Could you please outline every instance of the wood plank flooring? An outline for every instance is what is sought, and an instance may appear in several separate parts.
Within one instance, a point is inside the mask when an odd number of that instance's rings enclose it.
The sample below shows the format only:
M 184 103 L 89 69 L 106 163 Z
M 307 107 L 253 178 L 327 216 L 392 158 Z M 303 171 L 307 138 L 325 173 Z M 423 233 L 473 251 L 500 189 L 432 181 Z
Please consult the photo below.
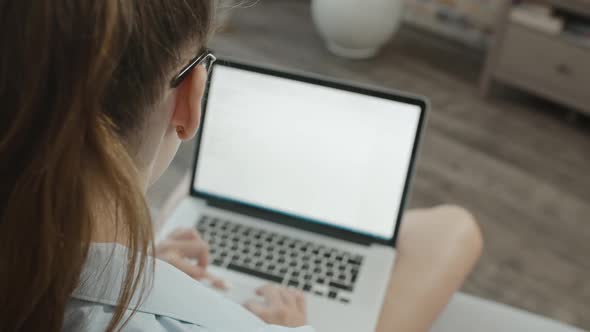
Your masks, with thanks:
M 485 253 L 476 269 L 464 285 L 463 291 L 518 307 L 590 330 L 590 170 L 590 131 L 587 119 L 572 123 L 564 120 L 565 109 L 500 87 L 491 99 L 481 99 L 477 93 L 477 81 L 483 55 L 430 34 L 404 27 L 379 56 L 371 60 L 351 61 L 335 57 L 326 50 L 311 21 L 309 3 L 301 0 L 258 1 L 255 6 L 235 9 L 227 31 L 216 35 L 211 44 L 219 53 L 247 61 L 259 62 L 363 83 L 409 91 L 426 96 L 432 101 L 432 108 L 418 163 L 412 192 L 411 207 L 429 206 L 444 203 L 460 204 L 471 210 L 480 221 L 486 242 Z M 194 146 L 188 143 L 180 151 L 171 168 L 148 195 L 155 211 L 183 173 L 190 167 Z

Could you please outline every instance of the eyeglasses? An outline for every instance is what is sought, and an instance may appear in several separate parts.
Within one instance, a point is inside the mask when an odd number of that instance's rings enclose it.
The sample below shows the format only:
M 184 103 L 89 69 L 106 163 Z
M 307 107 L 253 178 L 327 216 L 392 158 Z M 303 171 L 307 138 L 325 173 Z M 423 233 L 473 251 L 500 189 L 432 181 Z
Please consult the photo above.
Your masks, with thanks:
M 171 80 L 170 85 L 171 88 L 176 88 L 188 75 L 193 69 L 199 65 L 203 64 L 207 71 L 208 76 L 213 64 L 217 59 L 210 49 L 206 49 L 198 55 L 193 59 Z

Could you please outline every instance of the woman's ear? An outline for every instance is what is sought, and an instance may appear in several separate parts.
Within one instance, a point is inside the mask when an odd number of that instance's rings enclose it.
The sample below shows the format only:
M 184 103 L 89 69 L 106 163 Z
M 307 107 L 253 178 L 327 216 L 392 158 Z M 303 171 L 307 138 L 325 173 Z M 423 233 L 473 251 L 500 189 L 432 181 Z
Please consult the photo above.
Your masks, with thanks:
M 185 79 L 178 87 L 175 106 L 171 118 L 171 124 L 177 132 L 179 139 L 184 140 L 189 140 L 194 137 L 200 125 L 201 111 L 201 103 L 205 90 L 207 79 L 207 70 L 202 66 L 197 66 Z

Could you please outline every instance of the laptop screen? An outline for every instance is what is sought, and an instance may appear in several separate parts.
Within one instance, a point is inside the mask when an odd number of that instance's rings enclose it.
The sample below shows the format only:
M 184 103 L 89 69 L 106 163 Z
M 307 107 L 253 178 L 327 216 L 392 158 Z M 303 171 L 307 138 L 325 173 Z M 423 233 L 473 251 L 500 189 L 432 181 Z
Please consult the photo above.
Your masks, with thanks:
M 392 239 L 402 204 L 404 189 L 421 116 L 421 106 L 361 94 L 217 64 L 209 88 L 207 104 L 193 186 L 196 192 L 301 218 L 301 222 L 316 222 L 383 239 Z

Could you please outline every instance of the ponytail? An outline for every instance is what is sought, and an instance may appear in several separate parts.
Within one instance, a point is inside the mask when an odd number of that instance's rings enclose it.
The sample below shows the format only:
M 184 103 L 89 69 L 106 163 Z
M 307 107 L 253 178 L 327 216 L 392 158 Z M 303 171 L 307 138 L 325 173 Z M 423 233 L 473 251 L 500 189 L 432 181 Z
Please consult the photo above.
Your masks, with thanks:
M 132 14 L 131 5 L 114 0 L 96 1 L 34 1 L 0 0 L 0 99 L 2 107 L 0 114 L 0 309 L 0 331 L 61 331 L 65 308 L 71 293 L 77 285 L 96 223 L 96 198 L 99 194 L 116 206 L 114 213 L 117 228 L 125 237 L 129 255 L 129 263 L 123 289 L 109 331 L 121 328 L 125 310 L 138 287 L 139 277 L 145 266 L 153 236 L 148 210 L 140 187 L 136 168 L 118 134 L 118 125 L 103 109 L 103 103 L 131 31 Z
M 72 292 L 77 286 L 94 232 L 103 223 L 114 222 L 117 240 L 128 246 L 128 266 L 109 331 L 119 330 L 126 325 L 125 312 L 136 293 L 153 244 L 152 227 L 135 164 L 130 155 L 129 137 L 140 128 L 146 112 L 157 103 L 170 79 L 169 73 L 182 62 L 181 50 L 203 46 L 209 31 L 213 0 L 54 0 L 38 1 L 0 0 L 0 176 L 0 331 L 61 331 L 66 305 Z M 110 214 L 113 220 L 98 220 Z

